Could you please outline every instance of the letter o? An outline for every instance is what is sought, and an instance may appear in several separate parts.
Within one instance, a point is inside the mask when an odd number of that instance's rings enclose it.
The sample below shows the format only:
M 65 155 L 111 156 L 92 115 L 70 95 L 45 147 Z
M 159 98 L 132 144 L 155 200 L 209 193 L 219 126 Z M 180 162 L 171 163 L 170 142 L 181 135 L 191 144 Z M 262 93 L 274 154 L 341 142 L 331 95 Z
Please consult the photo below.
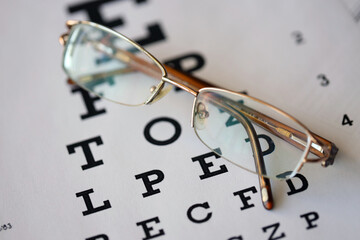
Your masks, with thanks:
M 157 145 L 161 146 L 170 144 L 176 141 L 179 137 L 181 133 L 181 127 L 179 123 L 175 120 L 171 118 L 165 117 L 162 117 L 154 119 L 148 123 L 145 127 L 144 131 L 144 135 L 147 141 L 155 145 Z M 150 133 L 151 128 L 157 123 L 159 123 L 160 122 L 167 122 L 173 125 L 175 130 L 175 131 L 172 137 L 168 139 L 164 140 L 158 140 L 152 137 Z

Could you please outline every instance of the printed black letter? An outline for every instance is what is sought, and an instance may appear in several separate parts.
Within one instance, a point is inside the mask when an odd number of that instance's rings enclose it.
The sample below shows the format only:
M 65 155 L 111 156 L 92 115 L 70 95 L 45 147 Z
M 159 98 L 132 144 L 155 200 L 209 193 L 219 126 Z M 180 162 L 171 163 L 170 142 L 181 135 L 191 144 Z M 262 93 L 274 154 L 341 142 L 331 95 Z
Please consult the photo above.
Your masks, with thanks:
M 72 89 L 72 93 L 79 92 L 80 92 L 84 101 L 85 105 L 87 109 L 87 113 L 79 115 L 82 120 L 96 116 L 102 114 L 106 113 L 106 111 L 105 109 L 101 109 L 99 110 L 95 108 L 94 102 L 98 101 L 101 99 L 97 96 L 92 97 L 89 92 L 79 87 L 77 87 Z
M 195 219 L 192 215 L 193 210 L 200 207 L 206 209 L 210 208 L 208 202 L 203 202 L 205 203 L 196 204 L 192 205 L 188 210 L 187 213 L 187 217 L 188 215 L 189 220 L 195 223 L 202 223 L 207 221 L 211 218 L 212 214 L 211 212 L 208 212 L 206 216 L 204 218 L 200 219 Z
M 160 170 L 152 170 L 141 174 L 135 175 L 136 180 L 141 178 L 143 181 L 147 192 L 146 192 L 142 194 L 144 198 L 155 194 L 160 193 L 160 189 L 153 189 L 153 185 L 161 182 L 164 178 L 164 173 Z M 152 175 L 156 175 L 156 178 L 152 180 L 150 180 L 150 176 Z
M 288 185 L 290 189 L 290 191 L 286 193 L 289 195 L 292 195 L 306 190 L 308 187 L 308 182 L 306 178 L 301 174 L 300 175 L 299 173 L 295 175 L 294 178 L 290 179 L 287 179 L 286 182 Z M 292 181 L 294 180 L 291 180 L 295 178 L 295 177 L 299 178 L 301 181 L 302 185 L 296 189 Z
M 283 238 L 286 236 L 284 232 L 281 233 L 281 235 L 276 237 L 274 236 L 276 232 L 280 225 L 280 223 L 277 223 L 270 225 L 262 228 L 263 232 L 267 232 L 268 229 L 273 228 L 274 228 L 274 229 L 271 234 L 269 238 L 267 239 L 270 240 L 275 240 Z
M 220 165 L 218 170 L 212 171 L 210 171 L 210 167 L 214 166 L 212 162 L 206 162 L 205 159 L 213 156 L 217 159 L 221 157 L 213 152 L 210 152 L 193 158 L 192 159 L 193 162 L 197 161 L 199 162 L 204 174 L 199 176 L 201 180 L 218 175 L 223 173 L 228 172 L 228 171 L 225 165 Z M 220 156 L 221 155 L 221 151 L 220 148 L 216 148 L 218 149 L 214 149 L 214 151 L 219 152 Z
M 160 236 L 165 235 L 165 233 L 163 229 L 161 229 L 155 234 L 151 234 L 151 232 L 153 229 L 154 228 L 147 225 L 147 224 L 151 222 L 159 223 L 160 221 L 158 217 L 156 217 L 136 223 L 137 226 L 142 226 L 143 229 L 145 233 L 145 238 L 142 239 L 145 240 L 155 238 Z
M 97 235 L 89 238 L 86 238 L 86 240 L 101 240 L 99 239 L 105 240 L 109 240 L 108 236 L 104 234 L 99 234 L 101 235 Z
M 241 190 L 233 193 L 234 196 L 239 195 L 240 198 L 244 206 L 239 209 L 244 210 L 256 206 L 253 204 L 249 204 L 248 201 L 252 198 L 248 196 L 243 195 L 245 194 L 243 193 L 249 192 L 256 193 L 257 191 L 255 187 L 253 185 L 252 187 Z
M 71 154 L 75 153 L 75 148 L 81 147 L 85 156 L 87 163 L 87 164 L 81 166 L 83 170 L 86 170 L 103 164 L 103 161 L 101 160 L 95 160 L 91 151 L 89 144 L 93 142 L 94 142 L 98 145 L 102 145 L 104 143 L 103 142 L 100 136 L 98 136 L 93 138 L 79 142 L 72 144 L 68 145 L 67 148 L 69 154 Z
M 240 235 L 241 236 L 232 237 L 227 240 L 243 240 L 242 236 Z
M 76 197 L 83 197 L 84 200 L 87 208 L 87 210 L 82 212 L 84 216 L 91 214 L 111 208 L 111 204 L 110 204 L 109 200 L 107 200 L 103 201 L 104 205 L 97 207 L 94 208 L 91 199 L 89 195 L 94 192 L 93 189 L 89 189 L 78 193 L 76 193 Z
M 191 53 L 176 58 L 171 60 L 168 60 L 164 62 L 167 66 L 168 65 L 173 68 L 186 73 L 191 73 L 202 68 L 204 66 L 205 62 L 204 58 L 199 54 L 197 53 Z M 195 63 L 190 67 L 185 67 L 187 61 L 192 61 Z
M 317 224 L 313 224 L 313 222 L 319 219 L 319 216 L 317 212 L 311 212 L 307 213 L 299 216 L 302 218 L 306 218 L 305 219 L 308 225 L 306 229 L 308 230 L 313 228 L 317 227 Z
M 71 6 L 68 9 L 69 13 L 72 13 L 80 11 L 86 11 L 90 20 L 99 24 L 104 25 L 109 27 L 113 27 L 121 25 L 125 24 L 122 18 L 118 18 L 114 20 L 110 21 L 105 21 L 102 16 L 100 12 L 100 9 L 102 5 L 110 2 L 115 2 L 115 0 L 104 0 L 98 1 L 100 0 L 96 1 L 90 1 Z
M 157 118 L 149 122 L 146 126 L 144 130 L 144 135 L 146 139 L 146 140 L 155 145 L 157 145 L 161 146 L 170 144 L 176 141 L 179 137 L 181 133 L 181 127 L 179 123 L 175 120 L 167 117 L 159 117 L 161 118 Z M 173 126 L 175 130 L 174 134 L 171 138 L 164 140 L 158 140 L 152 137 L 150 133 L 151 128 L 157 123 L 159 123 L 160 122 L 167 122 L 173 125 Z

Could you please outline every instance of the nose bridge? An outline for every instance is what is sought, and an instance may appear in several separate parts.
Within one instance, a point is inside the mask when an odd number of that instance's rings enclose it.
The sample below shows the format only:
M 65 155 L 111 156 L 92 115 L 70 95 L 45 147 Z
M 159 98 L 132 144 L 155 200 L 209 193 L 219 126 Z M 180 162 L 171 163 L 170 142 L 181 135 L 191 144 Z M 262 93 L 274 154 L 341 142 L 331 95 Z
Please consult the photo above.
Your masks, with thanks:
M 161 79 L 165 82 L 167 82 L 175 86 L 180 88 L 180 89 L 184 90 L 189 93 L 193 95 L 193 96 L 197 96 L 198 93 L 199 92 L 189 86 L 183 83 L 180 79 L 176 79 L 173 77 L 170 78 L 166 76 Z
M 200 89 L 208 87 L 218 87 L 213 84 L 211 84 L 203 80 L 189 74 L 175 69 L 166 65 L 165 64 L 166 73 L 167 73 L 165 77 L 163 77 L 163 80 L 172 84 L 190 93 L 194 96 L 198 96 L 197 95 Z
M 168 76 L 164 76 L 163 75 L 162 80 L 154 90 L 153 93 L 146 102 L 145 104 L 149 104 L 155 102 L 160 99 L 168 93 L 172 88 L 172 86 L 174 86 L 178 87 L 183 90 L 191 94 L 196 97 L 198 93 L 198 91 L 183 83 L 184 82 L 180 79 L 176 79 L 167 77 Z M 170 84 L 170 86 L 164 87 L 166 82 Z

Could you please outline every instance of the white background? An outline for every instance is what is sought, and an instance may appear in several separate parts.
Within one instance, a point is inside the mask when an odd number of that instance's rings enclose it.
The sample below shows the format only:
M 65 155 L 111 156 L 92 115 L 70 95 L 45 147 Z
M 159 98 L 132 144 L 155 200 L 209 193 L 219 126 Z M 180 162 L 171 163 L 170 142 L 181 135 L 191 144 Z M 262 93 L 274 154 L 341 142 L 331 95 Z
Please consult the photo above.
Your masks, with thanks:
M 245 239 L 269 239 L 270 232 L 263 233 L 263 227 L 279 222 L 278 234 L 284 231 L 287 239 L 354 239 L 360 226 L 359 160 L 360 120 L 359 104 L 360 100 L 360 32 L 349 4 L 334 0 L 298 1 L 149 1 L 138 6 L 133 1 L 121 1 L 105 5 L 101 12 L 108 20 L 120 16 L 126 20 L 126 24 L 115 29 L 130 37 L 137 38 L 146 35 L 145 26 L 152 22 L 160 23 L 167 40 L 150 45 L 146 48 L 162 61 L 192 52 L 200 53 L 206 60 L 205 66 L 196 75 L 220 86 L 237 91 L 247 90 L 249 94 L 264 100 L 294 115 L 314 132 L 334 142 L 340 149 L 334 165 L 325 169 L 317 165 L 307 165 L 302 173 L 308 179 L 309 187 L 306 191 L 290 196 L 286 194 L 289 190 L 285 182 L 273 182 L 276 208 L 268 212 L 262 207 L 259 194 L 250 194 L 255 207 L 241 211 L 241 200 L 232 193 L 253 186 L 258 189 L 258 177 L 220 159 L 214 160 L 215 168 L 225 163 L 229 172 L 200 181 L 201 167 L 190 159 L 210 151 L 198 141 L 190 126 L 192 95 L 173 92 L 154 105 L 136 108 L 130 108 L 104 101 L 96 102 L 98 108 L 106 107 L 107 113 L 83 121 L 78 116 L 86 111 L 80 94 L 72 94 L 61 66 L 62 48 L 58 42 L 59 35 L 66 31 L 65 21 L 69 19 L 87 19 L 86 13 L 69 14 L 66 8 L 79 1 L 1 1 L 0 6 L 0 67 L 0 189 L 0 225 L 11 223 L 12 229 L 0 231 L 0 239 L 84 239 L 104 232 L 110 239 L 143 239 L 144 231 L 135 223 L 158 216 L 161 222 L 154 229 L 164 229 L 165 235 L 157 239 L 226 239 L 240 235 Z M 181 137 L 171 145 L 160 147 L 148 143 L 143 136 L 143 129 L 150 120 L 163 116 L 174 118 L 182 125 Z M 69 155 L 65 146 L 100 135 L 105 145 L 91 148 L 96 159 L 103 159 L 104 165 L 85 171 L 80 168 L 85 162 L 82 153 Z M 158 185 L 162 192 L 147 198 L 142 197 L 145 187 L 134 175 L 159 168 L 165 175 L 165 180 Z M 99 205 L 105 200 L 109 200 L 113 208 L 84 217 L 85 204 L 81 198 L 76 198 L 75 193 L 93 188 L 95 193 L 91 195 L 94 205 Z M 209 202 L 212 217 L 207 223 L 195 224 L 188 220 L 185 212 L 192 204 Z M 319 213 L 318 227 L 308 230 L 306 221 L 299 216 L 312 211 Z M 293 36 L 293 31 L 301 31 L 306 42 L 298 46 Z M 325 74 L 331 82 L 327 87 L 320 86 L 319 74 Z M 353 122 L 352 126 L 341 124 L 345 113 Z M 174 130 L 165 124 L 162 129 L 170 134 Z

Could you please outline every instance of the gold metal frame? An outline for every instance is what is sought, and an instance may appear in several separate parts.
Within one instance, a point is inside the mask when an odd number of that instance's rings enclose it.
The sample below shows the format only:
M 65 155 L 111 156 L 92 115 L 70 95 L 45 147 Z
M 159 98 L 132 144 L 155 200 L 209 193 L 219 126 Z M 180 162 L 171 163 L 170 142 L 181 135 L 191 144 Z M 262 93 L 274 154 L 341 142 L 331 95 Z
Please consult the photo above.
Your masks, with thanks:
M 79 24 L 87 24 L 101 29 L 117 36 L 130 43 L 150 58 L 156 65 L 151 64 L 127 52 L 119 50 L 123 59 L 131 59 L 131 63 L 135 63 L 137 70 L 142 71 L 150 76 L 154 76 L 154 72 L 160 68 L 162 73 L 162 79 L 149 98 L 144 104 L 150 104 L 156 101 L 164 95 L 162 92 L 165 83 L 169 83 L 182 89 L 191 94 L 195 97 L 193 107 L 191 122 L 191 126 L 194 127 L 193 123 L 195 111 L 195 104 L 198 94 L 207 90 L 215 90 L 239 95 L 243 98 L 257 102 L 290 119 L 305 129 L 305 134 L 298 131 L 248 107 L 242 106 L 241 111 L 234 111 L 233 108 L 238 108 L 237 103 L 228 101 L 220 107 L 227 109 L 234 115 L 245 128 L 249 136 L 258 172 L 263 204 L 266 209 L 271 209 L 273 206 L 273 202 L 270 183 L 269 179 L 260 175 L 265 171 L 260 147 L 256 133 L 249 119 L 256 124 L 281 138 L 294 146 L 303 150 L 303 154 L 298 165 L 290 177 L 294 176 L 303 166 L 307 162 L 321 162 L 322 166 L 326 167 L 333 164 L 338 149 L 333 143 L 311 132 L 306 126 L 296 119 L 283 111 L 265 102 L 253 97 L 243 94 L 224 89 L 219 88 L 203 80 L 163 65 L 151 54 L 142 47 L 132 40 L 117 32 L 98 24 L 86 21 L 78 21 L 70 20 L 66 22 L 69 31 L 61 36 L 59 40 L 61 44 L 65 46 L 72 27 Z M 316 155 L 318 158 L 312 159 L 308 157 L 310 152 Z M 103 73 L 107 75 L 112 73 Z

